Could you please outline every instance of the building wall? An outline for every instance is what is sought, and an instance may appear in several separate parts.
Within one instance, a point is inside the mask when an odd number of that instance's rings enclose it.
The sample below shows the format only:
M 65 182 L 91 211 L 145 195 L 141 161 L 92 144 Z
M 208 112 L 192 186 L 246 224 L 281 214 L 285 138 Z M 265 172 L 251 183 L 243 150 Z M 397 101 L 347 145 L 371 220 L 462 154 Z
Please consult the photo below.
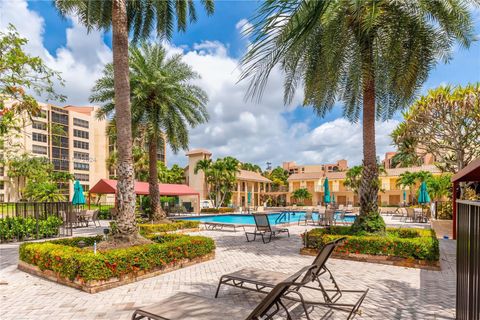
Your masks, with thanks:
M 108 155 L 108 142 L 105 134 L 107 122 L 103 120 L 97 120 L 95 116 L 96 107 L 76 107 L 72 106 L 60 107 L 40 103 L 42 114 L 31 121 L 25 116 L 23 120 L 26 125 L 20 137 L 12 137 L 5 147 L 4 153 L 20 154 L 28 153 L 34 156 L 45 157 L 52 162 L 56 171 L 70 172 L 78 179 L 86 191 L 100 179 L 108 177 L 106 162 Z M 0 177 L 5 187 L 0 192 L 0 201 L 19 201 L 19 189 L 24 187 L 23 182 L 8 177 L 8 166 Z M 62 192 L 70 199 L 73 192 L 73 181 L 63 187 Z
M 205 177 L 204 173 L 200 169 L 196 174 L 194 171 L 197 162 L 201 160 L 210 159 L 211 153 L 199 152 L 197 153 L 187 154 L 188 158 L 188 169 L 186 179 L 189 186 L 200 193 L 200 199 L 203 200 L 208 199 L 208 191 L 207 186 L 205 182 Z

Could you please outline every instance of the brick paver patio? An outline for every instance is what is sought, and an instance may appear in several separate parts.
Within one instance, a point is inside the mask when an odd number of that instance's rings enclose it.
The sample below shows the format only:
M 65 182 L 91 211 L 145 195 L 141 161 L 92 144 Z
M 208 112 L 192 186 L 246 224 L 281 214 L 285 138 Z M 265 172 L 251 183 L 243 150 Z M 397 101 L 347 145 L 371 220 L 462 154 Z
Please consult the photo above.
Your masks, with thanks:
M 291 238 L 280 238 L 269 244 L 246 242 L 243 232 L 202 231 L 200 234 L 213 237 L 217 242 L 216 256 L 214 260 L 192 266 L 163 275 L 95 294 L 89 294 L 26 274 L 16 269 L 18 244 L 0 245 L 0 282 L 8 282 L 0 286 L 0 319 L 129 319 L 133 310 L 137 307 L 155 303 L 180 291 L 189 292 L 208 297 L 213 297 L 219 277 L 223 274 L 245 267 L 253 267 L 290 273 L 295 272 L 312 261 L 313 257 L 298 255 L 301 244 L 300 234 L 306 228 L 294 226 L 290 228 L 292 234 Z M 360 289 L 371 288 L 362 308 L 363 313 L 355 319 L 454 319 L 455 295 L 455 242 L 451 240 L 441 240 L 441 261 L 442 271 L 430 271 L 359 262 L 331 259 L 328 264 L 342 288 Z M 253 308 L 262 296 L 257 293 L 247 292 L 226 286 L 221 292 L 219 299 L 224 302 Z M 316 307 L 310 315 L 312 319 L 320 319 L 327 310 Z M 346 319 L 345 313 L 336 311 L 330 319 Z M 296 313 L 302 320 L 306 318 Z

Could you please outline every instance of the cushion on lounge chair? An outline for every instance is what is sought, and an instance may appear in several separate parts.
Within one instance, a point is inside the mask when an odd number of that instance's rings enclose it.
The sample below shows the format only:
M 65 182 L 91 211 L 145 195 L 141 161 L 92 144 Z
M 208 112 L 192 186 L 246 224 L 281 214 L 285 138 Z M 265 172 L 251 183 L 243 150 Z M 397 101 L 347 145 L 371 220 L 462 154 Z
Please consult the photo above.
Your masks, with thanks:
M 153 319 L 166 319 L 175 320 L 179 319 L 186 320 L 201 320 L 205 319 L 212 320 L 223 320 L 227 319 L 234 320 L 244 320 L 251 312 L 252 310 L 224 303 L 221 303 L 217 300 L 186 293 L 178 293 L 171 297 L 163 300 L 156 304 L 142 308 L 137 309 L 137 314 L 149 317 Z M 162 317 L 157 317 L 158 315 Z

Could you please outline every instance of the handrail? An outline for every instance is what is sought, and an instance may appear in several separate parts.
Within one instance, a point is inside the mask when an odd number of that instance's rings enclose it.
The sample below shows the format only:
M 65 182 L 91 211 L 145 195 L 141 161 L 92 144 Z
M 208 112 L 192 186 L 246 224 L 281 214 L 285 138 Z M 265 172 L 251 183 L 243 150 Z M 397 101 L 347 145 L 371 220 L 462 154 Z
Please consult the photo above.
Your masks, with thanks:
M 283 220 L 287 221 L 287 214 L 288 216 L 288 221 L 290 221 L 290 213 L 289 211 L 285 211 L 283 212 L 276 218 L 275 223 L 276 224 L 277 224 Z

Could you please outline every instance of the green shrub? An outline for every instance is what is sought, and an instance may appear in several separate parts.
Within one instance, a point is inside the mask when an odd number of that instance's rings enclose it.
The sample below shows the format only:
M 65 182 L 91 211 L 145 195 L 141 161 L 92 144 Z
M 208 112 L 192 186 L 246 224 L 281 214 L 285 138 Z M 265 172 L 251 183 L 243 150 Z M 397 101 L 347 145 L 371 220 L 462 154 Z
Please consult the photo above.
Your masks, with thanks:
M 200 223 L 199 221 L 191 220 L 178 220 L 171 223 L 159 224 L 138 224 L 140 234 L 145 235 L 156 233 L 159 233 L 179 230 L 184 229 L 189 229 L 198 228 Z
M 75 246 L 81 240 L 90 243 L 96 242 L 97 237 L 88 240 L 82 239 L 65 239 L 40 243 L 24 243 L 19 247 L 20 260 L 32 265 L 38 266 L 42 270 L 50 270 L 66 278 L 88 281 L 93 280 L 104 280 L 114 277 L 119 277 L 131 273 L 160 269 L 179 260 L 200 257 L 213 252 L 215 248 L 214 240 L 200 236 L 176 235 L 157 235 L 148 237 L 157 243 L 103 251 L 99 251 L 95 255 L 90 248 L 81 249 Z
M 31 217 L 24 218 L 22 217 L 8 217 L 0 219 L 0 241 L 9 241 L 16 240 L 20 241 L 30 239 L 39 239 L 57 236 L 59 232 L 59 228 L 63 222 L 61 218 L 52 215 L 47 217 L 47 219 L 38 220 L 38 237 L 37 234 L 37 222 L 35 218 Z
M 327 243 L 343 236 L 347 237 L 346 241 L 336 249 L 336 252 L 377 255 L 382 255 L 433 261 L 438 261 L 439 257 L 439 244 L 435 234 L 434 230 L 413 229 L 401 228 L 387 228 L 386 233 L 382 235 L 376 234 L 355 234 L 348 225 L 344 227 L 336 226 L 335 227 L 320 229 L 313 229 L 306 234 L 306 247 L 320 249 Z
M 207 208 L 201 209 L 201 213 L 230 213 L 235 211 L 235 209 L 233 208 L 223 207 L 219 207 L 221 208 Z
M 386 225 L 383 218 L 379 212 L 373 212 L 367 215 L 359 215 L 355 220 L 351 228 L 356 232 L 377 233 L 382 233 L 385 231 Z

